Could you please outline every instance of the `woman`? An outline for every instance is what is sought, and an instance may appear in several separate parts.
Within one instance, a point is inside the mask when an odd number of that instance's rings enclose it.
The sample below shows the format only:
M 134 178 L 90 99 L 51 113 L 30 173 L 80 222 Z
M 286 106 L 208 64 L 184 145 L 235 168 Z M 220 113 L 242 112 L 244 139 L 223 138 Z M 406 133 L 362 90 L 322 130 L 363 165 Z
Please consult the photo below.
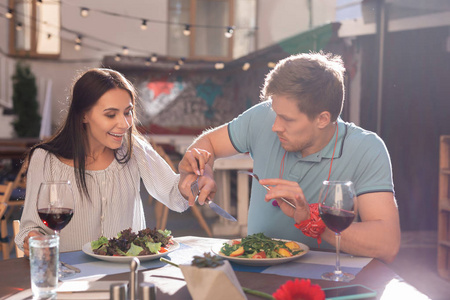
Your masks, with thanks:
M 29 166 L 27 176 L 27 190 L 20 231 L 16 237 L 15 242 L 28 255 L 29 251 L 28 240 L 31 236 L 42 234 L 53 234 L 51 230 L 44 225 L 37 214 L 36 201 L 40 183 L 45 181 L 60 180 L 69 180 L 73 183 L 75 206 L 73 218 L 60 234 L 60 251 L 80 250 L 83 244 L 97 239 L 101 236 L 112 237 L 122 230 L 130 227 L 135 231 L 145 228 L 145 219 L 140 193 L 140 182 L 141 178 L 150 195 L 162 202 L 174 211 L 181 212 L 189 208 L 188 197 L 193 205 L 193 197 L 190 193 L 188 182 L 194 181 L 193 175 L 176 175 L 168 165 L 138 133 L 135 126 L 135 107 L 136 93 L 130 82 L 120 73 L 107 69 L 93 69 L 82 74 L 73 86 L 71 102 L 66 120 L 56 134 L 48 140 L 34 146 L 28 154 Z M 202 163 L 210 158 L 207 152 L 198 152 L 194 154 Z M 200 185 L 206 186 L 209 178 L 204 178 Z

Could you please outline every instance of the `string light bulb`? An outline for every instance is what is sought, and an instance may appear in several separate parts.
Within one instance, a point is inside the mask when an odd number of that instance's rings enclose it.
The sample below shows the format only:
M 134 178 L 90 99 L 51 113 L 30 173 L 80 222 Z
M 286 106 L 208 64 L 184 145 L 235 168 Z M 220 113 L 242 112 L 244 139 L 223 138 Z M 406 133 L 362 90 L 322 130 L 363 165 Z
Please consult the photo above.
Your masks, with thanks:
M 117 62 L 119 62 L 121 59 L 121 55 L 120 54 L 116 54 L 115 58 L 113 59 Z
M 183 57 L 179 59 L 178 62 L 179 65 L 183 65 L 185 61 L 185 58 Z
M 147 28 L 147 20 L 143 19 L 140 27 L 142 31 L 143 30 L 146 30 Z
M 13 10 L 10 8 L 7 9 L 9 10 L 5 13 L 5 17 L 8 19 L 11 19 L 13 16 Z
M 43 0 L 37 0 L 36 4 L 38 5 L 36 6 L 40 6 L 43 2 Z
M 273 62 L 268 62 L 267 66 L 270 68 L 274 68 L 276 64 Z
M 88 17 L 89 15 L 89 9 L 84 7 L 82 7 L 80 11 L 80 15 L 83 17 Z
M 81 43 L 82 35 L 77 35 L 76 39 L 75 40 L 76 43 Z
M 81 42 L 77 42 L 74 47 L 75 50 L 78 51 L 81 49 Z
M 147 58 L 145 62 L 146 67 L 147 66 L 150 66 L 151 65 L 151 61 L 150 58 Z
M 186 24 L 184 30 L 183 29 L 183 33 L 185 36 L 189 36 L 191 33 L 190 29 L 190 25 L 188 24 Z
M 250 67 L 250 63 L 246 62 L 242 67 L 243 72 L 244 71 L 247 71 Z
M 23 28 L 21 21 L 20 23 L 19 21 L 16 25 L 16 29 L 17 31 L 21 31 Z
M 129 49 L 125 46 L 123 47 L 122 48 L 122 54 L 125 55 L 125 56 L 129 54 Z
M 215 69 L 219 70 L 224 68 L 224 63 L 220 62 L 219 62 L 215 64 Z
M 158 58 L 156 55 L 157 54 L 152 54 L 151 58 L 151 62 L 154 62 L 152 63 L 157 62 Z
M 226 38 L 231 38 L 233 34 L 234 30 L 233 27 L 229 26 L 228 25 L 227 29 L 224 34 Z

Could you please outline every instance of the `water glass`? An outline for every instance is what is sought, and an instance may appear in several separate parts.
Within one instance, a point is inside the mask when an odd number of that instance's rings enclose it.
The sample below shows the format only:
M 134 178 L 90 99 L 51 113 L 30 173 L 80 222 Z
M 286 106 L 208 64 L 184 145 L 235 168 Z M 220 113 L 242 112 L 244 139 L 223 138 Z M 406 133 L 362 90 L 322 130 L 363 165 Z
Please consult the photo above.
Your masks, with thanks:
M 30 255 L 30 274 L 33 299 L 56 299 L 56 291 L 58 284 L 59 258 L 59 236 L 55 235 L 47 235 L 43 236 L 34 236 L 29 239 Z

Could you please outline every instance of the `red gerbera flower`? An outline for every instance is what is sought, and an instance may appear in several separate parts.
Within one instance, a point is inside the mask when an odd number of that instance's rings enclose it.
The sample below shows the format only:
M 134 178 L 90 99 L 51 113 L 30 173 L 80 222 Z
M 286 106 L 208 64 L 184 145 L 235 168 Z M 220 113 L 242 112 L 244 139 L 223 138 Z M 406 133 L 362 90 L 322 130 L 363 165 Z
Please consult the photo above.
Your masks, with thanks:
M 319 285 L 315 284 L 311 284 L 311 282 L 308 278 L 307 280 L 302 279 L 300 280 L 295 278 L 295 282 L 291 280 L 280 286 L 278 290 L 272 295 L 276 300 L 325 300 L 325 294 Z

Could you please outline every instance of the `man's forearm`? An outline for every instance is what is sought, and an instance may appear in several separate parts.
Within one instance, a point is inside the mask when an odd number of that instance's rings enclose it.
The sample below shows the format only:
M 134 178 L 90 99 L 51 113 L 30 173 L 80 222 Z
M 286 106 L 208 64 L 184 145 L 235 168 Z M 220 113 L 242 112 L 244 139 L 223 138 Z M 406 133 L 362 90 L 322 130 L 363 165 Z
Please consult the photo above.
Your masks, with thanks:
M 395 224 L 388 224 L 387 221 L 378 220 L 376 221 L 370 221 L 354 223 L 341 234 L 341 250 L 350 254 L 377 258 L 388 263 L 392 261 L 398 253 L 400 244 L 400 231 Z M 322 239 L 335 246 L 336 242 L 335 233 L 328 229 L 321 235 Z

